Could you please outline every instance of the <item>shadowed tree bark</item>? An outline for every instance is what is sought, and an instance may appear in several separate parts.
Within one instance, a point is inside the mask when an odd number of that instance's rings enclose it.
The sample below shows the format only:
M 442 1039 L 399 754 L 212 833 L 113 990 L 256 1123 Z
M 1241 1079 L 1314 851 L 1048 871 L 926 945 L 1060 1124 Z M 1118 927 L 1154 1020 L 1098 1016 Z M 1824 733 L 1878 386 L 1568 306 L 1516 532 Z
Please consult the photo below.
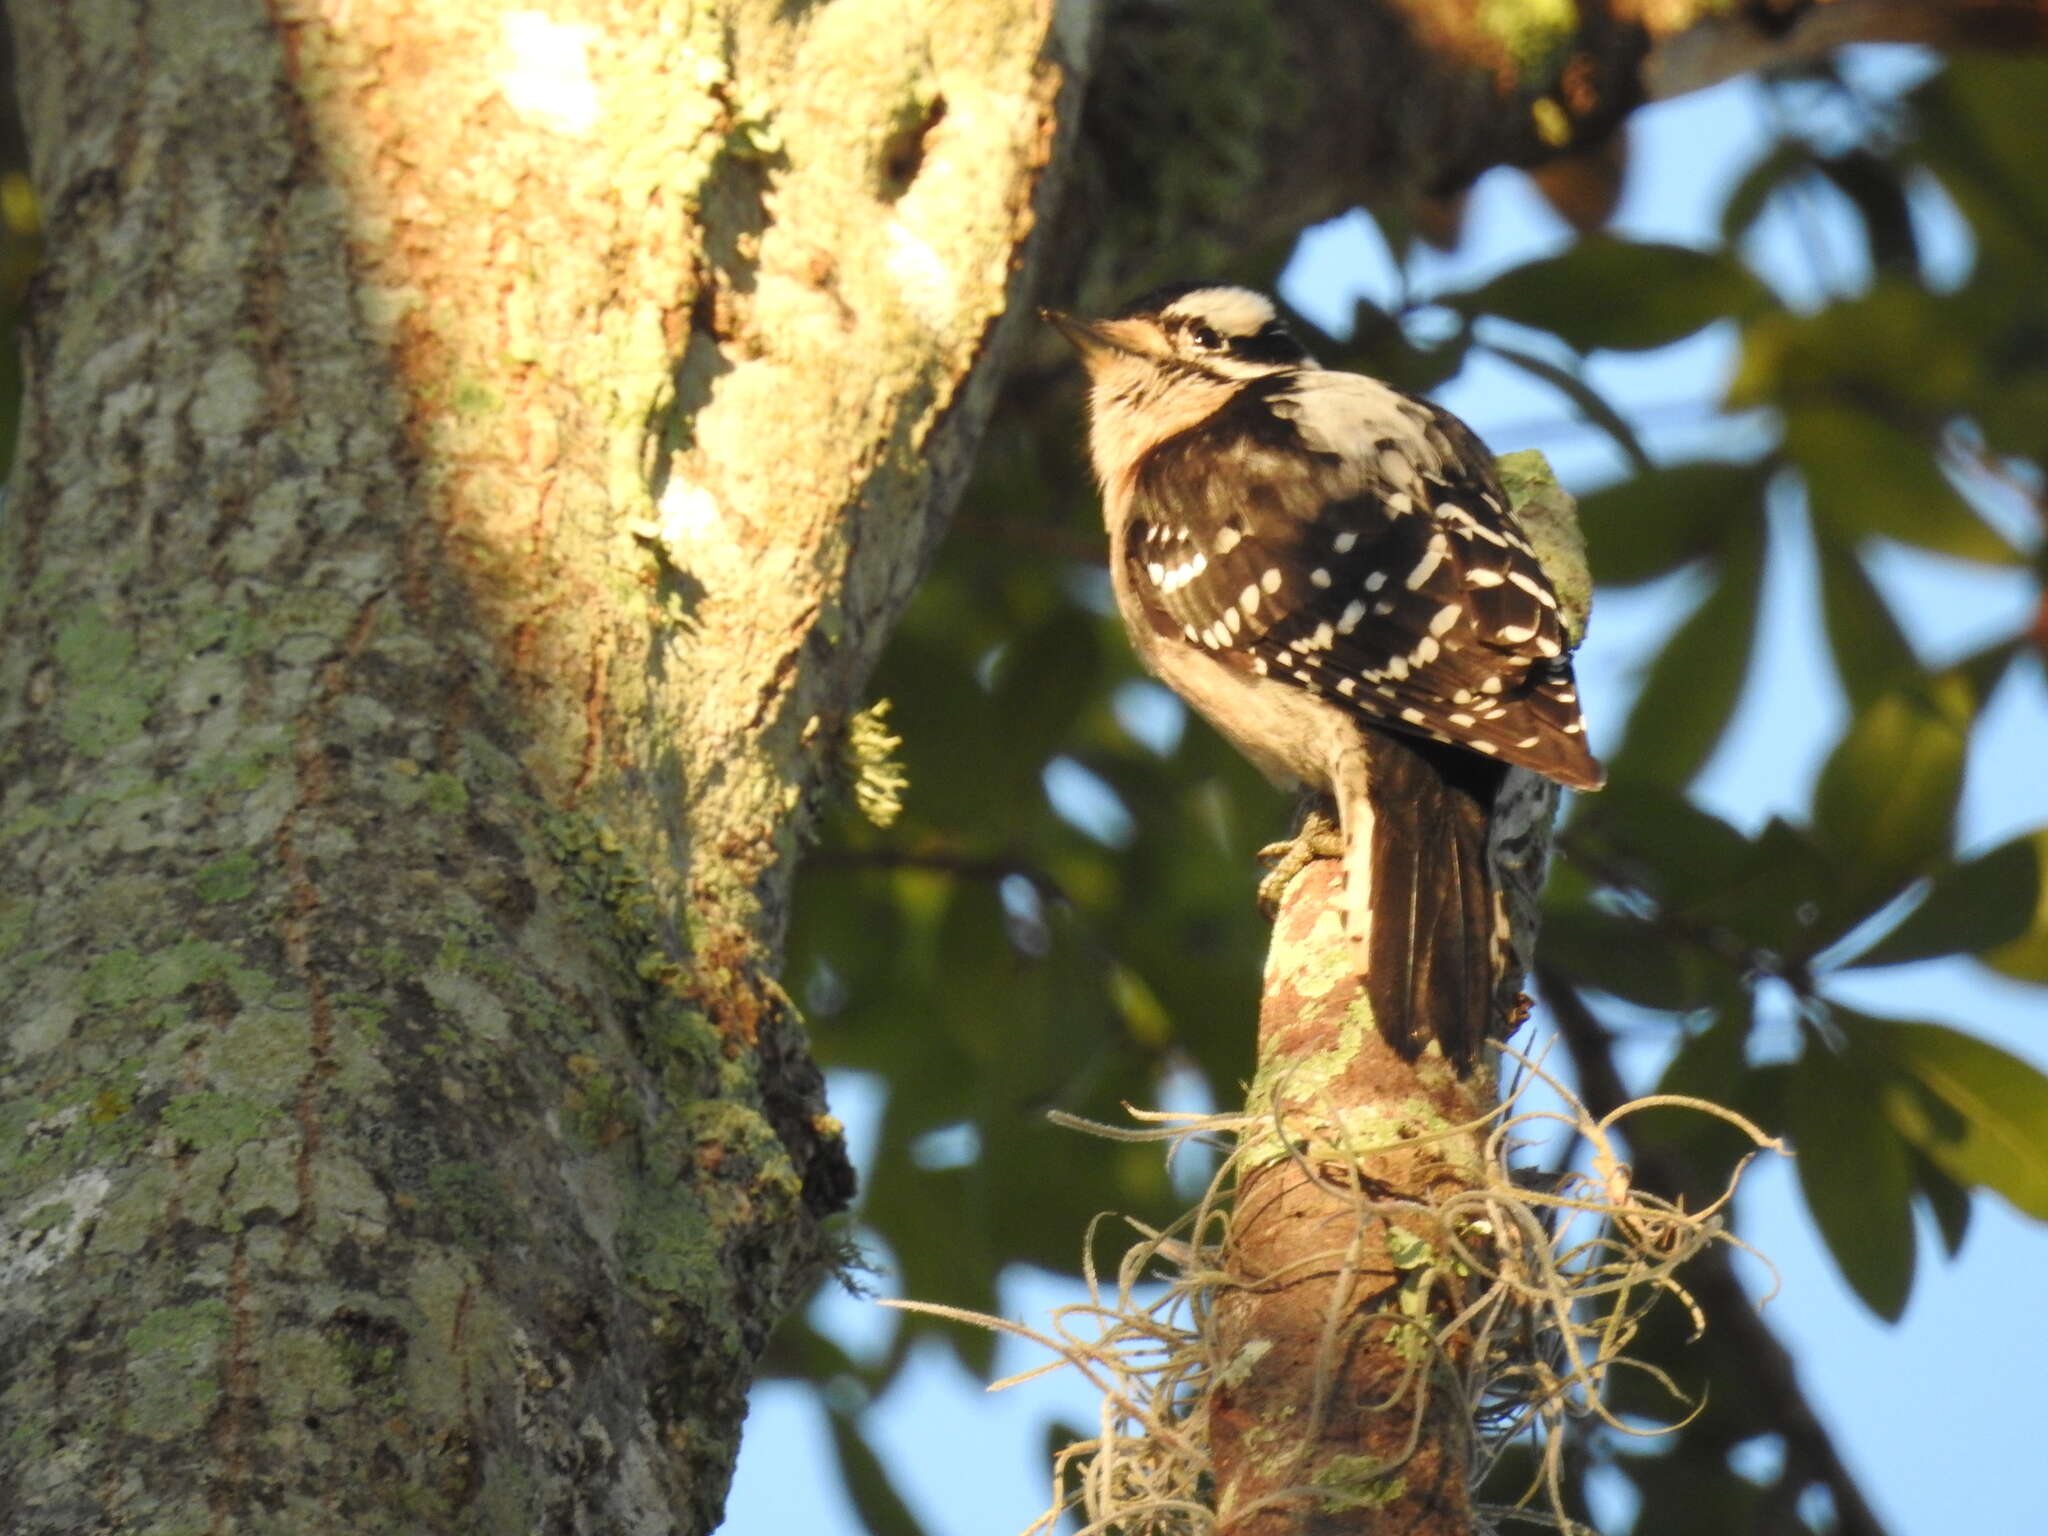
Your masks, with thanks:
M 828 1256 L 820 1224 L 850 1193 L 846 1155 L 774 972 L 796 845 L 866 673 L 964 475 L 1051 185 L 1068 76 L 1049 15 L 1030 5 L 763 7 L 296 6 L 123 4 L 17 8 L 21 90 L 50 251 L 30 312 L 27 419 L 9 496 L 0 723 L 5 1122 L 3 1507 L 10 1530 L 704 1531 L 717 1523 L 754 1356 Z

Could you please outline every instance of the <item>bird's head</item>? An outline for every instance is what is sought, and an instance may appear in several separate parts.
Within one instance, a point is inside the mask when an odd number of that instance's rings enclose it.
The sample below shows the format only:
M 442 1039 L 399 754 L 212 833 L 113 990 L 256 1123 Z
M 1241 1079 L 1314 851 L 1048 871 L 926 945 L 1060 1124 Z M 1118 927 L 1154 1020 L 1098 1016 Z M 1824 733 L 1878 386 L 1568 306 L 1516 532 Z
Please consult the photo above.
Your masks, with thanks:
M 1077 348 L 1090 379 L 1091 445 L 1098 474 L 1106 486 L 1130 471 L 1149 448 L 1205 419 L 1250 381 L 1317 366 L 1265 295 L 1237 286 L 1184 283 L 1152 290 L 1104 320 L 1084 320 L 1051 311 L 1040 312 Z
M 1240 380 L 1316 365 L 1267 297 L 1250 289 L 1226 285 L 1180 283 L 1154 290 L 1132 301 L 1108 319 L 1089 321 L 1050 311 L 1041 312 L 1076 347 L 1095 384 L 1156 371 Z

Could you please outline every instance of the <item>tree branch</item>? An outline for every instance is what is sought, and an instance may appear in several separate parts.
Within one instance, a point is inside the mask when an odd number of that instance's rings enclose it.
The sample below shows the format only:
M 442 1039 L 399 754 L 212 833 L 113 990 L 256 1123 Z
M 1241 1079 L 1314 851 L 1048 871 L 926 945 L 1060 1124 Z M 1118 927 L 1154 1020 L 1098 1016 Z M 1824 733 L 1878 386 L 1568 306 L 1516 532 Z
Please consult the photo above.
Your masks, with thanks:
M 1462 1362 L 1438 1354 L 1431 1325 L 1463 1307 L 1466 1283 L 1441 1266 L 1417 1266 L 1413 1253 L 1449 1250 L 1434 1209 L 1448 1194 L 1476 1187 L 1482 1165 L 1477 1126 L 1493 1107 L 1494 1077 L 1483 1066 L 1461 1080 L 1434 1046 L 1405 1062 L 1373 1027 L 1353 946 L 1342 928 L 1341 865 L 1324 859 L 1291 883 L 1274 932 L 1260 1021 L 1259 1064 L 1247 1112 L 1266 1129 L 1248 1129 L 1216 1314 L 1216 1383 L 1208 1412 L 1219 1530 L 1225 1536 L 1283 1536 L 1348 1529 L 1369 1510 L 1373 1529 L 1434 1536 L 1466 1536 L 1473 1518 L 1467 1489 L 1475 1428 L 1457 1380 Z

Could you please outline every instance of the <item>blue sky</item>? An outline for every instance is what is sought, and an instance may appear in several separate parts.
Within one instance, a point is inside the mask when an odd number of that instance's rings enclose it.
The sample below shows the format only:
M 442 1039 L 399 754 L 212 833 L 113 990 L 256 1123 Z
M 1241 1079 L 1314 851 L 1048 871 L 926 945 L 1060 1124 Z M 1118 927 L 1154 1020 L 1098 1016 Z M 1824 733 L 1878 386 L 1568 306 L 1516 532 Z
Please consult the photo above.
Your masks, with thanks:
M 1783 1283 L 1763 1315 L 1793 1349 L 1805 1385 L 1893 1536 L 2038 1536 L 2044 1525 L 2030 1480 L 2014 1474 L 2038 1455 L 2037 1388 L 2048 1375 L 2048 1317 L 2039 1306 L 2048 1230 L 1981 1196 L 1963 1253 L 1948 1263 L 1928 1232 L 1910 1308 L 1897 1327 L 1878 1323 L 1845 1288 L 1806 1218 L 1790 1164 L 1770 1159 L 1752 1171 L 1740 1210 L 1745 1237 L 1769 1254 Z M 991 1398 L 940 1350 L 915 1355 L 866 1421 L 905 1494 L 934 1536 L 994 1536 L 1023 1529 L 1047 1503 L 1046 1434 L 1052 1418 L 1092 1422 L 1093 1398 L 1064 1373 Z M 1696 790 L 1703 804 L 1746 827 L 1804 806 L 1814 773 L 1845 719 L 1831 679 L 1818 667 L 1813 583 L 1791 540 L 1782 540 L 1765 601 L 1762 655 L 1735 729 Z M 1707 242 L 1728 187 L 1768 145 L 1769 103 L 1755 82 L 1739 81 L 1636 114 L 1631 178 L 1616 225 L 1630 236 Z M 757 1392 L 724 1531 L 730 1536 L 860 1536 L 840 1486 L 822 1409 L 801 1389 L 773 1385 Z M 1710 413 L 1735 356 L 1730 327 L 1652 355 L 1595 359 L 1594 380 L 1624 405 L 1659 460 L 1741 452 L 1756 429 Z M 2035 663 L 2008 680 L 1977 732 L 1960 817 L 1966 848 L 2048 823 L 2048 690 Z M 1978 1033 L 2048 1069 L 2048 994 L 1959 962 L 1887 969 L 1835 987 L 1842 999 L 1873 1014 L 1940 1021 Z M 2031 590 L 2027 576 L 1903 553 L 1881 559 L 1876 573 L 1926 658 L 1956 656 L 2023 623 Z M 1563 401 L 1503 366 L 1477 364 L 1438 394 L 1498 451 L 1542 447 L 1572 489 L 1587 491 L 1621 470 L 1603 435 L 1574 423 Z M 1612 746 L 1646 659 L 1686 612 L 1686 593 L 1668 586 L 1603 597 L 1577 667 L 1596 745 Z M 1517 174 L 1497 171 L 1474 194 L 1462 251 L 1410 264 L 1409 292 L 1447 291 L 1566 243 L 1570 234 Z M 1403 279 L 1369 220 L 1354 215 L 1308 238 L 1283 287 L 1294 304 L 1334 325 L 1358 293 L 1392 305 Z M 1817 260 L 1811 230 L 1768 216 L 1746 252 L 1794 303 L 1812 303 L 1861 282 L 1857 242 L 1824 209 Z M 819 1320 L 852 1349 L 874 1349 L 896 1325 L 881 1308 L 838 1295 L 820 1301 Z M 1923 243 L 1947 271 L 1967 270 L 1969 235 L 1931 191 L 1916 204 Z M 1005 1280 L 1006 1314 L 1030 1325 L 1075 1295 L 1068 1281 L 1020 1270 Z M 884 1086 L 870 1078 L 834 1077 L 834 1109 L 850 1126 L 857 1158 L 869 1149 Z M 1860 50 L 1851 64 L 1874 88 L 1898 88 L 1931 67 L 1908 50 Z M 1041 1363 L 1033 1350 L 1005 1343 L 999 1374 Z M 1643 1081 L 1662 1064 L 1651 1043 L 1624 1058 Z M 1758 1444 L 1744 1454 L 1767 1469 L 1771 1451 Z M 1076 1243 L 1093 1208 L 1075 1208 Z

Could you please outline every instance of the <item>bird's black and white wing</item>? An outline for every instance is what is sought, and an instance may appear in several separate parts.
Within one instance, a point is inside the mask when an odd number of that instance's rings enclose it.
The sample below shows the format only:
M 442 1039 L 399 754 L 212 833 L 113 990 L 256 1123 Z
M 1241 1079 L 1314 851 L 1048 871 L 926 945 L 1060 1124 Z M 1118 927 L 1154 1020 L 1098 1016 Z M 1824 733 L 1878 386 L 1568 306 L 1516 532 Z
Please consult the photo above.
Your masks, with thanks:
M 1602 777 L 1586 743 L 1556 598 L 1528 542 L 1512 519 L 1486 450 L 1455 417 L 1362 376 L 1303 369 L 1251 383 L 1214 417 L 1156 447 L 1137 468 L 1126 549 L 1132 588 L 1143 596 L 1160 628 L 1224 661 L 1349 707 L 1373 724 L 1447 742 L 1579 788 L 1598 787 Z

